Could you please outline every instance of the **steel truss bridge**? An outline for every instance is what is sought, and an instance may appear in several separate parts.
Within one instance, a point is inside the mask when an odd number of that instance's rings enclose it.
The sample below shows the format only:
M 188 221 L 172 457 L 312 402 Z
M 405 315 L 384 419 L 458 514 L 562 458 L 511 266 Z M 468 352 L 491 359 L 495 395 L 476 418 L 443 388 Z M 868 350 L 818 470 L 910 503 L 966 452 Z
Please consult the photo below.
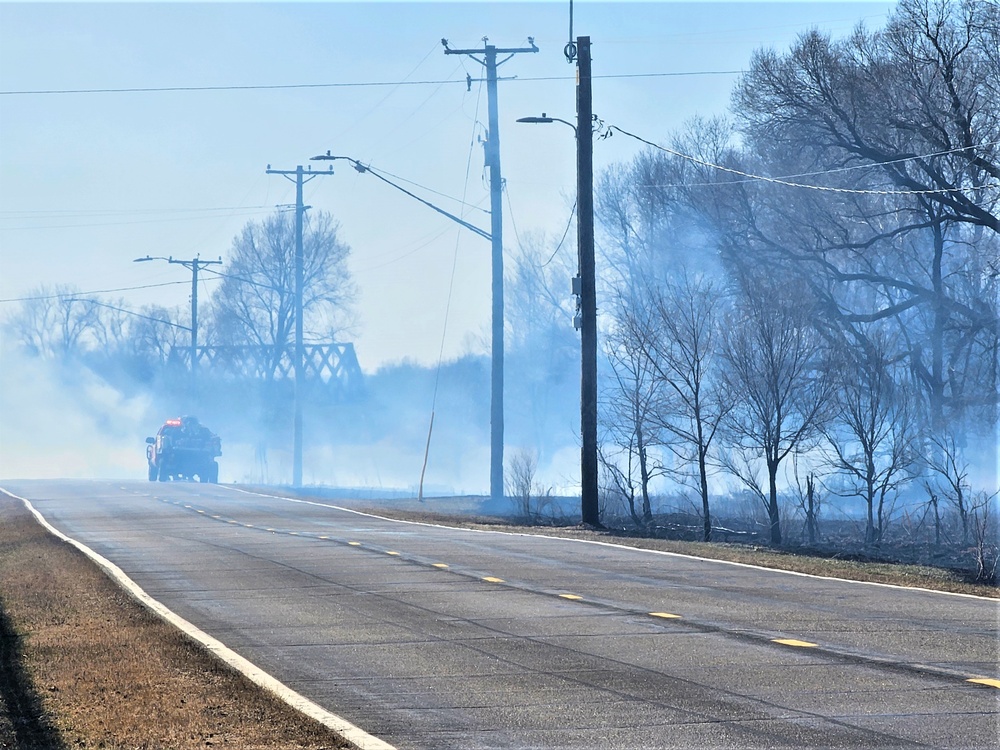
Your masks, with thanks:
M 195 371 L 217 377 L 291 383 L 294 379 L 294 346 L 200 346 L 196 348 Z M 349 343 L 323 343 L 304 345 L 304 383 L 311 387 L 320 386 L 343 395 L 360 392 L 363 377 L 353 345 Z M 169 354 L 168 365 L 191 370 L 191 347 L 175 346 Z

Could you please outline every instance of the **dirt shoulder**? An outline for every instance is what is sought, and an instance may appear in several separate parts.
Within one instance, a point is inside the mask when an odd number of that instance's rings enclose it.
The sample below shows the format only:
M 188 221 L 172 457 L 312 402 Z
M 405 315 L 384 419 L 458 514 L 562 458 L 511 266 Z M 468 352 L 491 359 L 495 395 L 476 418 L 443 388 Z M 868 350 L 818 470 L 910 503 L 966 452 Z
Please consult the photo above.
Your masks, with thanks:
M 18 501 L 0 493 L 0 749 L 45 750 L 102 748 L 108 750 L 188 750 L 223 747 L 235 750 L 329 750 L 352 747 L 332 731 L 297 712 L 224 665 L 136 603 L 76 549 L 48 534 Z

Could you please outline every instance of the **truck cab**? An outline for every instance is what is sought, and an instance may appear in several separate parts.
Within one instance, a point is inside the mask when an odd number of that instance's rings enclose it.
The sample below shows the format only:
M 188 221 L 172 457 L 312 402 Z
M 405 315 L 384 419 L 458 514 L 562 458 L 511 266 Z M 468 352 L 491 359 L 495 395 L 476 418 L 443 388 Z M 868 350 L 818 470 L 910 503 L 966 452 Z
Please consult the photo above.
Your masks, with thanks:
M 192 480 L 196 477 L 200 482 L 217 483 L 219 469 L 216 458 L 222 455 L 221 439 L 200 423 L 196 417 L 186 416 L 166 420 L 155 436 L 146 438 L 146 451 L 149 481 Z

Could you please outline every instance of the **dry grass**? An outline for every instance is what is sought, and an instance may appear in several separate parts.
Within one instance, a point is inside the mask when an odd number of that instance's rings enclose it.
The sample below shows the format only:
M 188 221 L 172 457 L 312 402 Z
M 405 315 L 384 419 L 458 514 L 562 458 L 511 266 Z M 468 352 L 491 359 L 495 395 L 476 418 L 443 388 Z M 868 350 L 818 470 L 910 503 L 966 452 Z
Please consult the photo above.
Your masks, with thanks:
M 44 749 L 79 748 L 183 750 L 219 747 L 236 750 L 327 749 L 351 747 L 338 736 L 251 684 L 134 602 L 75 549 L 47 534 L 18 502 L 0 494 L 0 748 Z

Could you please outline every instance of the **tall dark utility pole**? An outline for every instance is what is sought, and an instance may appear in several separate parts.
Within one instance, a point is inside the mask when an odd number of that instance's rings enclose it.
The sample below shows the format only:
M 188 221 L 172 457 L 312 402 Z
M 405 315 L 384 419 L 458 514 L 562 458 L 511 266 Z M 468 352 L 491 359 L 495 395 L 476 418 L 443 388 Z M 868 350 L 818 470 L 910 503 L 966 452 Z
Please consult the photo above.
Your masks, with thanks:
M 564 50 L 568 62 L 578 63 L 577 92 L 577 125 L 557 117 L 520 117 L 517 122 L 534 124 L 561 123 L 574 129 L 577 143 L 578 273 L 573 280 L 573 292 L 578 298 L 574 327 L 581 330 L 581 519 L 584 524 L 600 526 L 598 490 L 597 419 L 597 334 L 596 287 L 593 193 L 593 110 L 592 106 L 590 37 L 578 37 L 576 42 L 570 41 Z
M 492 277 L 492 334 L 491 339 L 492 361 L 491 388 L 491 452 L 490 495 L 492 501 L 501 501 L 504 495 L 503 480 L 503 450 L 504 416 L 503 396 L 504 382 L 504 323 L 502 219 L 502 186 L 497 96 L 497 67 L 519 53 L 536 53 L 540 50 L 529 36 L 529 48 L 500 48 L 487 44 L 487 38 L 483 39 L 484 47 L 480 49 L 453 50 L 449 48 L 447 40 L 441 39 L 446 53 L 468 55 L 485 67 L 487 75 L 488 113 L 489 128 L 485 145 L 486 159 L 490 172 L 491 206 Z M 502 61 L 497 61 L 497 55 L 508 55 Z
M 583 523 L 599 526 L 597 437 L 597 323 L 593 191 L 593 121 L 591 61 L 591 45 L 589 36 L 580 36 L 576 40 L 578 73 L 577 94 L 577 129 L 578 149 L 577 153 L 578 233 L 578 264 L 580 276 L 581 334 L 581 426 L 582 442 L 581 465 L 581 514 Z
M 278 174 L 294 180 L 296 185 L 295 252 L 295 336 L 293 370 L 294 374 L 293 457 L 293 486 L 302 487 L 302 381 L 304 377 L 303 309 L 304 264 L 303 243 L 303 219 L 306 208 L 303 204 L 303 185 L 318 175 L 333 174 L 332 164 L 328 172 L 308 172 L 300 165 L 294 170 L 273 170 L 268 164 L 266 174 Z

